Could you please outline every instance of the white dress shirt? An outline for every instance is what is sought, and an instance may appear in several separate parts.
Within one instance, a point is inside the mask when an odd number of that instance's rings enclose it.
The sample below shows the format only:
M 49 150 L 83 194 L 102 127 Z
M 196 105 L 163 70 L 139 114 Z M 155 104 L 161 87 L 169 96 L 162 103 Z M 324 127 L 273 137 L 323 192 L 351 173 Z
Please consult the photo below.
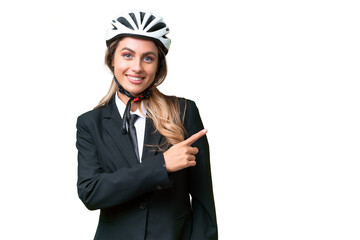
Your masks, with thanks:
M 131 111 L 131 114 L 135 114 L 139 116 L 134 125 L 136 129 L 137 140 L 138 142 L 139 160 L 141 164 L 141 162 L 143 149 L 145 130 L 146 118 L 146 110 L 142 103 L 142 101 L 140 106 L 142 110 L 142 111 L 145 115 L 141 114 L 140 110 L 138 109 L 134 112 Z M 121 117 L 123 118 L 123 114 L 125 110 L 126 106 L 119 98 L 117 94 L 115 94 L 116 104 L 116 105 Z

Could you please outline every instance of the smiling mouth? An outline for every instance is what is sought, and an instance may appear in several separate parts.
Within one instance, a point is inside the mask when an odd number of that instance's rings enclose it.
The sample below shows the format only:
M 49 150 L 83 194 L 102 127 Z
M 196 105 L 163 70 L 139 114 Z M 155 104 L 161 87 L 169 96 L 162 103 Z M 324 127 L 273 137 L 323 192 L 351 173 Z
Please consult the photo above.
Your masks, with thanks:
M 144 80 L 145 77 L 138 77 L 127 75 L 126 74 L 127 78 L 131 81 L 129 82 L 142 82 L 140 81 Z

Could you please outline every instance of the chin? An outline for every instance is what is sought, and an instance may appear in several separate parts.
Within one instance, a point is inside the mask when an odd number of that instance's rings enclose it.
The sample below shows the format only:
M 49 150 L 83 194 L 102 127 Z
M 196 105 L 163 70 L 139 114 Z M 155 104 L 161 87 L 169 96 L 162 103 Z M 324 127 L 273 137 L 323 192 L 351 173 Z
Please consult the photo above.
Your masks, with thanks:
M 132 86 L 130 86 L 126 88 L 124 87 L 127 91 L 131 93 L 131 95 L 136 96 L 140 94 L 144 91 L 145 91 L 146 87 Z

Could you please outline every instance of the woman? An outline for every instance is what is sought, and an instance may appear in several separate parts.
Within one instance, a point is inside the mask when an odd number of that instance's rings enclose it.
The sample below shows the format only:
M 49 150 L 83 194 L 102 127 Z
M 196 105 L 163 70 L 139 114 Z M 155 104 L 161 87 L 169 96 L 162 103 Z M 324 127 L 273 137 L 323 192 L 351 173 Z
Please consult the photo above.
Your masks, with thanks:
M 77 121 L 78 177 L 77 185 L 79 197 L 89 210 L 100 209 L 100 216 L 95 238 L 107 240 L 120 239 L 130 240 L 137 239 L 155 240 L 190 239 L 198 240 L 217 239 L 217 226 L 211 179 L 208 144 L 198 110 L 193 101 L 163 95 L 157 88 L 165 79 L 167 71 L 165 58 L 171 41 L 165 36 L 170 30 L 161 18 L 149 12 L 127 12 L 112 22 L 113 28 L 108 30 L 105 62 L 114 75 L 109 92 L 93 110 L 80 116 Z

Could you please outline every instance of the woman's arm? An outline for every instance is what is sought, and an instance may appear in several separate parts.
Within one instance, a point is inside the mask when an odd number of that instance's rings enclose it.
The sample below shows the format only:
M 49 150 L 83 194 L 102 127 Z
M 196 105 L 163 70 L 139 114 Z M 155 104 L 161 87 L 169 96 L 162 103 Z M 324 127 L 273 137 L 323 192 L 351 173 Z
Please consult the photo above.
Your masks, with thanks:
M 212 185 L 209 148 L 208 142 L 206 136 L 204 136 L 191 145 L 199 149 L 199 151 L 196 155 L 196 166 L 188 168 L 189 174 L 189 187 L 192 198 L 193 219 L 193 223 L 191 239 L 196 240 L 200 239 L 207 240 L 214 240 L 218 239 L 217 225 L 215 208 Z M 204 128 L 200 116 L 198 109 L 193 101 L 189 101 L 186 120 L 186 127 L 190 137 L 191 136 Z
M 76 146 L 78 150 L 78 180 L 77 184 L 78 192 L 80 198 L 88 209 L 92 210 L 111 207 L 121 204 L 146 192 L 168 188 L 172 186 L 169 179 L 164 163 L 163 154 L 158 154 L 149 161 L 144 161 L 143 163 L 128 167 L 121 168 L 112 173 L 108 173 L 104 172 L 101 163 L 99 153 L 89 129 L 83 117 L 79 117 L 77 123 L 77 139 Z

